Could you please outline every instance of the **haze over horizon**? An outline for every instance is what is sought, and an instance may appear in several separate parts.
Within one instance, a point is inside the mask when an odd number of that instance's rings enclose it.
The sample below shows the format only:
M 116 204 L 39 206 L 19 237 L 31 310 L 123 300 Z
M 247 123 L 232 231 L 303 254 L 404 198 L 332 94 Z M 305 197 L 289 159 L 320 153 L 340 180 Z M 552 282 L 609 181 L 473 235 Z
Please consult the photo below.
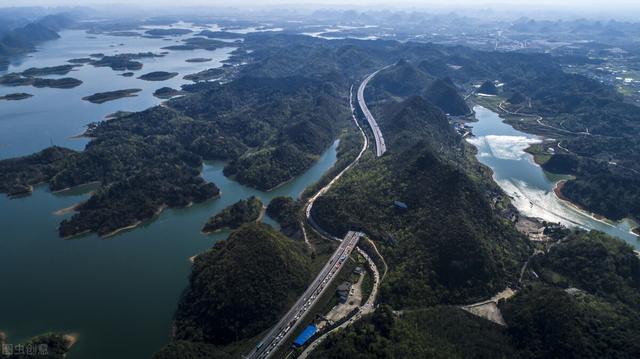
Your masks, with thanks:
M 284 6 L 296 8 L 301 6 L 318 7 L 338 7 L 342 8 L 359 7 L 377 7 L 387 9 L 409 8 L 424 9 L 462 8 L 466 7 L 483 8 L 505 8 L 516 9 L 521 7 L 537 9 L 547 9 L 551 10 L 564 9 L 572 9 L 576 11 L 587 10 L 622 11 L 633 9 L 640 10 L 640 2 L 628 0 L 613 0 L 605 2 L 594 0 L 565 0 L 561 1 L 547 0 L 518 0 L 514 1 L 498 0 L 458 0 L 450 1 L 445 4 L 434 0 L 419 1 L 413 0 L 402 0 L 395 2 L 391 5 L 386 1 L 378 0 L 350 0 L 346 1 L 332 0 L 321 1 L 317 0 L 270 0 L 266 1 L 248 0 L 237 0 L 231 4 L 226 1 L 183 0 L 178 4 L 169 0 L 138 0 L 133 4 L 121 1 L 97 0 L 29 0 L 21 1 L 17 5 L 15 0 L 0 0 L 0 6 L 5 7 L 40 6 L 83 6 L 102 5 L 125 4 L 129 6 L 157 6 L 173 7 L 196 6 L 221 7 L 259 7 Z

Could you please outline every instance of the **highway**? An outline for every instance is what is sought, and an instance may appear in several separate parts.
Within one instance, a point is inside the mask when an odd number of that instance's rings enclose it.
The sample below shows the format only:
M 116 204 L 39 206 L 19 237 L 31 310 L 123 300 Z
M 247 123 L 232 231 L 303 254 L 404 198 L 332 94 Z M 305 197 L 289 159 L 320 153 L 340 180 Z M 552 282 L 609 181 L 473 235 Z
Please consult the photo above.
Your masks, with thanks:
M 268 358 L 273 355 L 290 334 L 294 332 L 299 322 L 315 304 L 329 286 L 330 283 L 343 267 L 347 259 L 357 244 L 363 233 L 350 231 L 341 242 L 338 248 L 333 254 L 329 261 L 322 269 L 311 284 L 304 293 L 280 321 L 268 333 L 265 337 L 252 351 L 246 358 L 253 359 L 259 359 Z
M 363 234 L 359 232 L 348 232 L 338 248 L 308 288 L 293 306 L 267 334 L 264 338 L 245 358 L 252 359 L 261 359 L 268 358 L 275 353 L 281 344 L 294 332 L 299 320 L 305 316 L 318 300 L 339 271 L 355 247 L 358 241 Z M 352 95 L 353 91 L 353 85 L 350 90 L 350 103 L 352 114 L 352 119 L 363 137 L 363 147 L 355 159 L 314 195 L 309 198 L 304 209 L 304 217 L 313 229 L 323 236 L 340 241 L 340 239 L 329 235 L 323 230 L 317 226 L 311 217 L 311 210 L 316 200 L 325 193 L 349 170 L 361 159 L 368 146 L 368 139 L 356 118 Z M 364 98 L 359 105 L 364 108 L 363 112 L 370 117 L 369 124 L 373 123 L 377 131 L 376 142 L 384 145 L 384 141 L 375 121 L 364 103 Z M 360 86 L 358 94 L 363 93 L 367 82 L 385 67 L 368 76 Z M 304 226 L 301 222 L 306 244 L 310 245 Z M 380 146 L 377 146 L 377 152 L 379 152 Z
M 367 121 L 371 127 L 376 145 L 376 156 L 379 157 L 383 155 L 387 150 L 384 138 L 376 121 L 372 114 L 370 112 L 366 104 L 364 97 L 364 91 L 369 81 L 374 77 L 381 71 L 389 67 L 390 65 L 376 71 L 369 75 L 363 80 L 358 89 L 357 96 L 359 105 L 362 111 L 365 116 Z
M 355 107 L 354 109 L 352 95 L 353 91 L 353 87 L 350 88 L 350 103 L 353 121 L 363 137 L 363 145 L 359 153 L 352 163 L 347 166 L 330 181 L 327 185 L 322 188 L 314 195 L 309 198 L 306 204 L 305 211 L 305 216 L 310 225 L 320 234 L 326 237 L 333 238 L 317 226 L 311 217 L 311 211 L 314 204 L 317 199 L 324 194 L 349 170 L 361 159 L 368 146 L 368 139 L 362 128 L 357 121 Z M 305 241 L 307 241 L 305 234 Z

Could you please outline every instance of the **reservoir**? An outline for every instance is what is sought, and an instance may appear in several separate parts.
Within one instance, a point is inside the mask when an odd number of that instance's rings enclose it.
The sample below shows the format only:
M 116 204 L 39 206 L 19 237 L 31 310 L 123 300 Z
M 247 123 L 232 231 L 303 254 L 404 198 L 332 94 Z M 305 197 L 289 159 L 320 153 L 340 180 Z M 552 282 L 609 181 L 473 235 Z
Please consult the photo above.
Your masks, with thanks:
M 472 123 L 474 137 L 467 140 L 478 148 L 477 159 L 492 169 L 494 179 L 506 193 L 512 198 L 512 202 L 522 214 L 552 222 L 559 222 L 570 227 L 578 227 L 590 230 L 598 230 L 620 238 L 636 248 L 640 248 L 640 242 L 637 236 L 631 233 L 634 224 L 627 220 L 616 222 L 606 221 L 597 219 L 593 216 L 558 198 L 553 191 L 557 181 L 562 178 L 547 173 L 533 161 L 533 156 L 523 151 L 531 144 L 542 142 L 541 138 L 533 135 L 518 131 L 511 126 L 503 122 L 497 113 L 480 106 L 474 107 L 478 122 Z
M 212 247 L 216 241 L 226 238 L 229 232 L 202 235 L 200 231 L 206 220 L 234 202 L 255 195 L 265 203 L 279 195 L 298 197 L 306 187 L 315 183 L 336 161 L 337 140 L 323 153 L 315 164 L 300 176 L 271 192 L 262 192 L 239 184 L 222 175 L 223 162 L 205 163 L 201 176 L 221 188 L 221 197 L 186 208 L 166 210 L 155 219 L 136 228 L 105 239 L 92 235 L 65 241 L 56 235 L 59 222 L 72 214 L 56 215 L 54 211 L 71 206 L 90 197 L 87 188 L 52 194 L 45 186 L 37 186 L 31 196 L 13 199 L 0 195 L 0 270 L 3 287 L 0 293 L 0 330 L 8 334 L 8 343 L 18 343 L 45 332 L 75 333 L 79 339 L 69 354 L 68 358 L 147 358 L 168 342 L 173 314 L 180 295 L 187 285 L 190 268 L 188 258 Z M 69 138 L 83 131 L 87 123 L 100 120 L 107 114 L 120 110 L 137 111 L 160 103 L 151 93 L 157 88 L 167 86 L 177 88 L 185 82 L 182 76 L 220 65 L 234 48 L 230 47 L 211 51 L 194 51 L 172 52 L 161 58 L 143 59 L 144 68 L 131 78 L 125 78 L 108 68 L 95 68 L 87 64 L 68 74 L 85 82 L 75 89 L 0 88 L 0 94 L 27 91 L 35 96 L 23 101 L 3 102 L 0 107 L 0 158 L 22 156 L 43 149 L 52 143 L 81 150 L 87 141 Z M 46 43 L 33 56 L 17 60 L 8 71 L 17 71 L 34 66 L 52 66 L 64 64 L 68 59 L 87 56 L 93 52 L 157 52 L 168 43 L 160 39 L 93 35 L 89 39 L 84 31 L 63 31 L 60 39 Z M 122 99 L 97 105 L 80 99 L 93 93 L 133 87 L 143 89 L 140 96 Z M 179 76 L 164 82 L 146 82 L 135 78 L 141 74 L 159 70 L 180 72 Z M 186 63 L 185 59 L 198 57 L 214 58 L 209 63 Z M 267 216 L 264 221 L 273 223 Z

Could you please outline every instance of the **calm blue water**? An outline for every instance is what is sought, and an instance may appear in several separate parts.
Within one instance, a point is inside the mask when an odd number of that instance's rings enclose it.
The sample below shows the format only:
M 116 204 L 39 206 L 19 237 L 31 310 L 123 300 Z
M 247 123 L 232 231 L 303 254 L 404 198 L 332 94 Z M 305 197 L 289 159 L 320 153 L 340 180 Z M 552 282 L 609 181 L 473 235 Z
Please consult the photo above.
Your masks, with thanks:
M 0 195 L 0 272 L 3 280 L 0 295 L 0 330 L 7 333 L 10 343 L 16 343 L 38 334 L 51 331 L 78 334 L 79 340 L 70 353 L 69 358 L 146 358 L 163 346 L 169 339 L 172 317 L 180 294 L 186 285 L 190 269 L 188 258 L 209 249 L 216 241 L 226 238 L 228 231 L 206 236 L 199 232 L 207 219 L 235 201 L 255 195 L 267 203 L 274 197 L 280 195 L 299 196 L 306 187 L 316 182 L 336 161 L 337 140 L 320 158 L 316 164 L 302 175 L 278 189 L 267 193 L 248 188 L 226 178 L 222 173 L 223 162 L 207 163 L 203 169 L 203 177 L 221 187 L 222 197 L 184 209 L 166 210 L 157 218 L 135 229 L 104 239 L 92 235 L 72 240 L 63 240 L 57 237 L 57 225 L 65 216 L 54 215 L 55 211 L 87 199 L 89 195 L 80 191 L 52 194 L 44 186 L 36 187 L 32 196 L 12 200 Z M 210 52 L 192 51 L 170 53 L 166 58 L 142 60 L 144 67 L 137 75 L 155 70 L 178 71 L 180 76 L 165 82 L 148 82 L 119 76 L 109 68 L 95 68 L 86 65 L 70 75 L 86 81 L 80 87 L 69 90 L 0 87 L 0 93 L 29 92 L 36 97 L 23 101 L 0 103 L 0 129 L 1 157 L 21 156 L 46 147 L 51 143 L 82 149 L 85 141 L 67 139 L 82 131 L 84 125 L 117 110 L 141 110 L 160 102 L 150 95 L 157 88 L 164 86 L 179 87 L 183 75 L 219 65 L 232 48 Z M 91 53 L 115 51 L 108 45 L 126 43 L 121 52 L 157 51 L 167 43 L 162 40 L 100 36 L 96 39 L 88 39 L 82 31 L 65 31 L 60 40 L 45 44 L 38 53 L 15 64 L 10 72 L 28 67 L 58 65 L 73 57 L 84 57 Z M 144 89 L 140 96 L 96 105 L 79 99 L 95 92 L 119 89 L 137 86 Z M 215 61 L 202 64 L 190 64 L 183 61 L 193 57 L 213 57 Z
M 161 102 L 151 94 L 157 89 L 166 86 L 179 89 L 180 85 L 190 82 L 182 79 L 183 76 L 209 68 L 222 66 L 220 61 L 227 59 L 234 47 L 231 43 L 229 47 L 216 50 L 172 51 L 164 57 L 136 60 L 143 63 L 143 69 L 136 71 L 133 77 L 118 76 L 125 71 L 114 71 L 107 67 L 96 67 L 86 64 L 63 76 L 46 76 L 51 78 L 72 77 L 82 80 L 84 84 L 72 89 L 38 89 L 30 86 L 12 87 L 0 86 L 0 96 L 17 92 L 26 92 L 35 96 L 24 101 L 0 101 L 0 159 L 18 156 L 32 153 L 54 144 L 81 150 L 87 141 L 83 139 L 71 139 L 72 136 L 82 133 L 88 123 L 101 120 L 107 115 L 119 110 L 130 111 L 141 111 Z M 87 57 L 93 53 L 103 53 L 109 55 L 124 53 L 152 52 L 157 53 L 165 51 L 160 49 L 190 36 L 172 37 L 169 42 L 162 39 L 150 39 L 139 37 L 122 37 L 99 35 L 87 35 L 83 30 L 68 30 L 60 33 L 61 38 L 42 44 L 37 53 L 15 60 L 6 73 L 22 71 L 31 67 L 42 67 L 66 64 L 69 59 Z M 100 104 L 94 104 L 81 99 L 97 92 L 113 91 L 128 88 L 139 88 L 143 90 L 137 97 L 125 98 Z M 179 72 L 180 75 L 166 81 L 147 81 L 136 79 L 141 75 L 153 71 Z M 212 62 L 200 63 L 189 63 L 184 60 L 195 57 L 212 58 Z
M 475 137 L 467 140 L 478 148 L 478 160 L 492 169 L 494 173 L 494 178 L 504 191 L 513 198 L 513 203 L 523 214 L 553 222 L 560 222 L 568 226 L 599 230 L 620 238 L 624 240 L 636 248 L 640 248 L 640 242 L 637 236 L 631 233 L 634 224 L 626 220 L 617 223 L 598 220 L 591 215 L 576 208 L 567 202 L 559 199 L 553 191 L 557 180 L 546 173 L 533 161 L 533 156 L 523 151 L 532 143 L 539 143 L 541 139 L 533 135 L 518 131 L 506 123 L 495 113 L 481 106 L 475 106 L 477 122 L 472 124 Z

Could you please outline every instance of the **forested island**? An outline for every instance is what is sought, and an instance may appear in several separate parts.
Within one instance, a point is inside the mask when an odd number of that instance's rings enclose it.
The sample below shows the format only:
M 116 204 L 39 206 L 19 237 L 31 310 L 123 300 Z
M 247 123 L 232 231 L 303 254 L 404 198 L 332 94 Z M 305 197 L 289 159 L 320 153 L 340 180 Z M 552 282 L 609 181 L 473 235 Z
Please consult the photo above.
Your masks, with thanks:
M 185 29 L 174 28 L 171 28 L 167 29 L 153 29 L 145 31 L 146 34 L 154 36 L 176 36 L 185 35 L 193 32 L 191 31 L 193 30 Z
M 191 58 L 184 61 L 191 63 L 201 63 L 208 62 L 212 61 L 212 58 Z
M 0 96 L 0 100 L 4 100 L 15 101 L 26 99 L 32 97 L 33 97 L 33 95 L 26 93 L 11 93 L 13 94 L 9 94 L 2 96 Z
M 172 78 L 178 75 L 178 73 L 177 72 L 155 71 L 156 72 L 151 72 L 140 76 L 140 77 L 137 78 L 147 81 L 164 81 Z
M 54 79 L 23 76 L 20 74 L 13 73 L 0 76 L 0 85 L 11 86 L 32 86 L 38 88 L 43 88 L 47 87 L 51 88 L 68 89 L 76 87 L 82 84 L 82 81 L 74 78 L 66 78 Z
M 25 70 L 20 74 L 23 76 L 32 77 L 52 75 L 66 75 L 75 68 L 82 65 L 73 64 L 75 65 L 62 65 L 49 67 L 37 68 L 33 67 Z
M 84 97 L 82 99 L 96 104 L 100 104 L 106 102 L 116 100 L 121 98 L 138 96 L 137 95 L 138 92 L 143 91 L 140 89 L 123 89 L 125 90 L 120 90 L 98 93 Z
M 109 67 L 115 71 L 133 71 L 142 69 L 143 64 L 136 60 L 157 57 L 161 57 L 165 55 L 148 52 L 143 53 L 133 53 L 119 54 L 111 56 L 106 56 L 103 54 L 92 54 L 96 59 L 90 62 L 91 65 L 98 67 Z
M 243 34 L 236 33 L 225 31 L 219 31 L 203 30 L 195 35 L 200 36 L 202 36 L 210 38 L 221 39 L 238 39 L 243 38 Z
M 202 230 L 205 233 L 210 233 L 225 229 L 235 229 L 246 223 L 253 222 L 259 219 L 261 213 L 263 208 L 263 203 L 256 197 L 251 197 L 245 200 L 241 200 L 225 208 L 221 212 L 210 218 L 204 226 Z
M 215 197 L 220 192 L 215 185 L 204 181 L 199 175 L 202 160 L 228 160 L 225 172 L 243 183 L 264 189 L 272 188 L 291 179 L 306 170 L 333 141 L 342 125 L 350 118 L 343 88 L 327 86 L 320 81 L 303 77 L 293 78 L 256 77 L 244 75 L 229 83 L 183 88 L 187 95 L 167 101 L 166 107 L 155 107 L 142 112 L 126 115 L 90 125 L 85 135 L 92 139 L 83 152 L 77 152 L 55 147 L 21 158 L 0 161 L 0 191 L 13 195 L 29 193 L 33 185 L 47 183 L 52 190 L 60 190 L 92 182 L 100 182 L 102 187 L 87 200 L 76 208 L 77 214 L 61 223 L 59 233 L 64 238 L 88 232 L 109 235 L 123 228 L 129 228 L 153 217 L 166 207 L 180 207 Z M 89 101 L 100 102 L 131 95 L 132 89 L 96 94 L 84 98 Z M 94 54 L 94 58 L 105 59 L 103 54 Z M 142 57 L 154 56 L 143 52 Z
M 170 50 L 194 50 L 199 49 L 212 51 L 221 48 L 234 46 L 233 44 L 219 40 L 202 38 L 203 37 L 195 37 L 183 40 L 182 41 L 183 43 L 179 45 L 172 45 L 163 47 L 163 49 Z

